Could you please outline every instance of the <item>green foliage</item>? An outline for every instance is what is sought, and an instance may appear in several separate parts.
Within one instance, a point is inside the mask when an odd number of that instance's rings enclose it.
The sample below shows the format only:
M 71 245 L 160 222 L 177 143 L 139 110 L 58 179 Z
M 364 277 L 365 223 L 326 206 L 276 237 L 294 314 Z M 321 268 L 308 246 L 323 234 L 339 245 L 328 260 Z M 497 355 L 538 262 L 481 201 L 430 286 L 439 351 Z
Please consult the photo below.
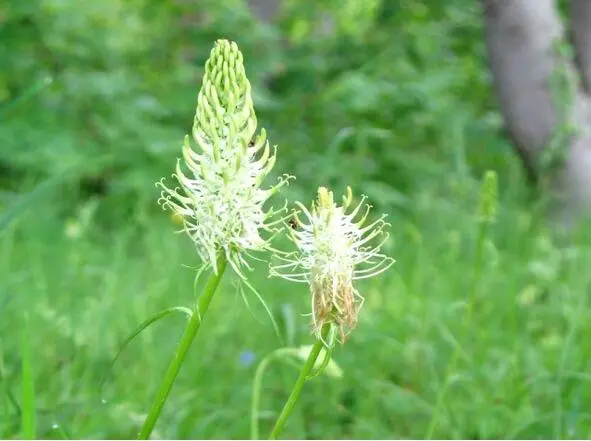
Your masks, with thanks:
M 182 320 L 161 321 L 144 330 L 123 352 L 101 394 L 100 385 L 122 341 L 145 318 L 174 304 L 190 303 L 197 257 L 189 241 L 172 233 L 177 226 L 157 208 L 154 181 L 169 175 L 192 117 L 203 64 L 216 38 L 236 39 L 244 53 L 260 124 L 278 147 L 277 172 L 297 175 L 287 195 L 310 201 L 318 184 L 340 191 L 350 185 L 393 219 L 392 238 L 384 245 L 397 262 L 387 276 L 359 286 L 367 298 L 358 328 L 344 347 L 332 355 L 343 371 L 343 380 L 309 382 L 283 435 L 290 438 L 424 438 L 453 351 L 459 350 L 434 437 L 491 438 L 590 437 L 591 421 L 584 404 L 591 399 L 586 350 L 591 348 L 588 329 L 591 238 L 584 232 L 566 241 L 547 229 L 530 197 L 522 167 L 502 135 L 484 56 L 479 13 L 472 1 L 456 0 L 434 4 L 418 0 L 321 2 L 284 0 L 275 23 L 259 23 L 242 1 L 163 1 L 149 0 L 85 2 L 70 0 L 9 0 L 0 6 L 0 425 L 0 438 L 19 437 L 24 394 L 21 390 L 21 311 L 29 311 L 38 438 L 134 438 L 146 409 L 182 329 Z M 198 352 L 190 354 L 153 437 L 243 438 L 249 435 L 249 410 L 256 363 L 280 345 L 259 302 L 247 309 L 236 287 L 224 282 L 211 307 L 217 319 L 204 322 Z M 306 289 L 267 279 L 262 263 L 249 280 L 276 314 L 288 346 L 310 344 Z M 499 205 L 482 251 L 484 256 L 479 290 L 474 299 L 472 325 L 467 331 L 458 317 L 468 297 L 478 226 L 479 179 L 488 168 L 497 172 Z M 267 371 L 259 412 L 261 433 L 269 432 L 293 380 L 293 369 Z M 253 353 L 255 363 L 242 360 L 241 353 Z

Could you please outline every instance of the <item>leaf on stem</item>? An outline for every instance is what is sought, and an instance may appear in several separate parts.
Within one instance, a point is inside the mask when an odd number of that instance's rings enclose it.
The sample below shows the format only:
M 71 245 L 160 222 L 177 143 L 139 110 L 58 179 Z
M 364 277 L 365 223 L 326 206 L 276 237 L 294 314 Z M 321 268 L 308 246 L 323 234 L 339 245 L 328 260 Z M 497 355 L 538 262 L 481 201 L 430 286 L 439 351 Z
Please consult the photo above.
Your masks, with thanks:
M 141 323 L 122 343 L 116 355 L 113 359 L 100 386 L 102 396 L 102 389 L 113 369 L 114 365 L 126 347 L 142 332 L 157 321 L 164 318 L 169 315 L 176 312 L 180 312 L 186 315 L 189 320 L 192 316 L 193 312 L 189 308 L 183 307 L 171 307 L 158 312 L 153 315 Z

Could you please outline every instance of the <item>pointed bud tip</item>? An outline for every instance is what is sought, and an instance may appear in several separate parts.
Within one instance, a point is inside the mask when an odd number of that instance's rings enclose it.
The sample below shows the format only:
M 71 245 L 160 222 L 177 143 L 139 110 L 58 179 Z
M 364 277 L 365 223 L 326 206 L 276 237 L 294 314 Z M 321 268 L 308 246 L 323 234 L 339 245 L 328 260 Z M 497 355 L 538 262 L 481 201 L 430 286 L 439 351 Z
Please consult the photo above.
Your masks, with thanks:
M 317 200 L 319 208 L 331 208 L 333 205 L 334 201 L 333 196 L 333 192 L 328 190 L 326 187 L 319 187 L 318 190 L 318 198 Z
M 496 217 L 498 206 L 498 180 L 496 172 L 488 169 L 485 174 L 481 185 L 479 215 L 481 220 L 485 222 L 492 222 Z

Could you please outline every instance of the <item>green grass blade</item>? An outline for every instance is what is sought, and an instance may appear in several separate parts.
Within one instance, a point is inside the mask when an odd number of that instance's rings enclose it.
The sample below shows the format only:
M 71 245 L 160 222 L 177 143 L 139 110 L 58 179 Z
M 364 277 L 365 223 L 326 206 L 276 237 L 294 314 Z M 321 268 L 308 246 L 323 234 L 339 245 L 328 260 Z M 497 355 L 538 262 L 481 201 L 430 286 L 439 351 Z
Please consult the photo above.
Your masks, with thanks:
M 32 365 L 31 349 L 30 344 L 29 321 L 28 314 L 25 314 L 22 335 L 21 349 L 22 355 L 22 391 L 21 414 L 21 435 L 23 439 L 35 440 L 36 432 L 36 420 L 35 397 L 34 379 Z
M 54 176 L 49 178 L 38 185 L 31 191 L 18 197 L 15 202 L 4 211 L 0 216 L 0 232 L 9 226 L 14 219 L 22 212 L 34 204 L 56 186 L 62 182 L 64 178 L 63 176 Z
M 45 88 L 52 84 L 53 78 L 48 76 L 38 81 L 34 84 L 26 89 L 22 94 L 11 101 L 7 103 L 0 103 L 0 117 L 7 113 L 22 102 L 27 100 L 35 95 Z
M 280 342 L 282 346 L 285 344 L 283 336 L 271 310 L 263 298 L 253 286 L 246 280 L 241 280 L 241 284 L 242 282 L 254 294 L 265 310 L 265 311 L 269 317 L 273 327 L 274 331 Z
M 115 364 L 118 359 L 127 346 L 142 332 L 157 321 L 164 318 L 172 313 L 179 312 L 183 313 L 190 319 L 193 313 L 189 308 L 183 307 L 171 307 L 158 312 L 142 322 L 122 343 L 117 353 L 113 359 L 101 383 L 100 387 L 102 396 L 102 389 L 112 371 Z
M 77 166 L 72 166 L 61 172 L 54 174 L 38 184 L 36 187 L 26 193 L 16 196 L 13 202 L 0 212 L 0 234 L 21 214 L 41 200 L 45 198 L 60 185 L 70 182 L 83 176 L 88 170 L 82 163 Z M 92 162 L 92 167 L 100 167 L 112 161 L 109 155 L 105 155 L 94 158 Z

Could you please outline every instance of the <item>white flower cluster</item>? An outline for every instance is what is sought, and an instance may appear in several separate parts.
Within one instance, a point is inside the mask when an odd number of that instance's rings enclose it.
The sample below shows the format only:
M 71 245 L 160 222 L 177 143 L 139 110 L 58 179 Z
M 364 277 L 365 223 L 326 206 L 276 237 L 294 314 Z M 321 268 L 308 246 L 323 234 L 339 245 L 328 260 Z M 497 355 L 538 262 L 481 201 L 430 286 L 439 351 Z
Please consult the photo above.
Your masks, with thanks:
M 289 176 L 281 177 L 276 185 L 266 189 L 261 188 L 262 181 L 271 172 L 276 160 L 276 149 L 270 147 L 264 130 L 255 138 L 257 119 L 254 111 L 250 84 L 246 76 L 242 56 L 236 44 L 218 39 L 206 64 L 192 131 L 192 136 L 197 149 L 193 149 L 189 136 L 185 136 L 182 161 L 178 160 L 174 176 L 180 186 L 169 188 L 161 181 L 162 193 L 159 203 L 182 218 L 185 230 L 192 239 L 203 262 L 217 272 L 216 264 L 221 254 L 239 275 L 244 278 L 243 270 L 250 267 L 247 260 L 251 251 L 271 250 L 269 239 L 262 238 L 261 232 L 275 232 L 273 226 L 286 219 L 273 219 L 282 210 L 264 209 L 264 204 L 277 190 L 288 182 Z M 354 280 L 374 276 L 388 269 L 395 261 L 379 252 L 386 238 L 384 216 L 366 226 L 370 207 L 363 208 L 365 197 L 347 213 L 353 202 L 351 188 L 347 189 L 342 206 L 335 204 L 332 193 L 322 186 L 310 211 L 302 203 L 297 203 L 304 216 L 304 222 L 294 214 L 296 225 L 289 229 L 298 251 L 277 254 L 282 263 L 270 268 L 271 274 L 292 281 L 309 283 L 312 295 L 313 332 L 321 339 L 321 329 L 327 324 L 337 326 L 343 338 L 354 327 L 364 299 L 353 285 Z M 377 236 L 382 239 L 378 244 L 369 245 Z
M 291 281 L 308 283 L 312 293 L 313 332 L 319 337 L 324 324 L 333 323 L 339 327 L 343 338 L 348 331 L 355 327 L 359 310 L 363 303 L 363 298 L 354 286 L 352 281 L 374 276 L 387 270 L 395 261 L 381 253 L 380 249 L 387 237 L 383 230 L 387 225 L 384 221 L 384 216 L 364 227 L 371 207 L 367 204 L 364 213 L 360 216 L 364 199 L 347 214 L 347 210 L 352 204 L 352 192 L 349 186 L 343 200 L 343 205 L 339 206 L 334 202 L 333 193 L 321 186 L 318 191 L 318 199 L 309 211 L 302 203 L 297 203 L 305 217 L 304 221 L 296 216 L 296 226 L 290 233 L 298 251 L 277 257 L 284 263 L 271 267 L 271 274 Z M 369 246 L 369 242 L 381 235 L 382 239 L 377 245 Z
M 185 230 L 192 239 L 202 260 L 212 266 L 215 272 L 218 253 L 223 252 L 234 270 L 242 276 L 243 267 L 250 268 L 245 258 L 249 252 L 266 249 L 270 243 L 259 235 L 262 230 L 271 231 L 271 219 L 277 212 L 272 209 L 265 211 L 262 207 L 269 197 L 288 181 L 288 177 L 281 178 L 276 186 L 266 189 L 260 187 L 263 180 L 271 171 L 275 163 L 275 148 L 270 148 L 264 129 L 257 138 L 253 139 L 257 125 L 251 93 L 251 88 L 245 72 L 242 55 L 236 44 L 225 40 L 218 40 L 207 62 L 202 87 L 199 93 L 192 134 L 199 151 L 193 150 L 187 135 L 183 147 L 183 162 L 189 172 L 183 172 L 180 159 L 177 163 L 175 177 L 181 187 L 170 188 L 160 182 L 163 191 L 159 202 L 182 217 Z

